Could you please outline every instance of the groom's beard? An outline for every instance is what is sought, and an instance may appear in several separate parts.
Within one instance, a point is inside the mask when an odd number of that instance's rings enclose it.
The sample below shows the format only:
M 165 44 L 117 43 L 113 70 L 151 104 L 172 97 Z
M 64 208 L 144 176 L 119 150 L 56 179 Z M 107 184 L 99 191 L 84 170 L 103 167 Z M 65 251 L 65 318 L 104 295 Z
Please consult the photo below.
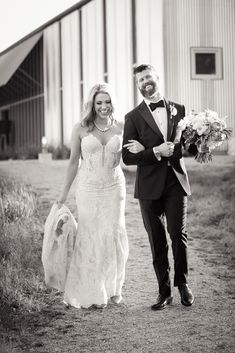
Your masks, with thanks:
M 156 94 L 157 90 L 157 86 L 155 82 L 153 81 L 149 81 L 148 83 L 143 86 L 140 90 L 141 94 L 146 98 L 149 99 L 154 95 Z M 147 85 L 148 86 L 150 85 L 153 87 L 150 89 L 146 90 Z

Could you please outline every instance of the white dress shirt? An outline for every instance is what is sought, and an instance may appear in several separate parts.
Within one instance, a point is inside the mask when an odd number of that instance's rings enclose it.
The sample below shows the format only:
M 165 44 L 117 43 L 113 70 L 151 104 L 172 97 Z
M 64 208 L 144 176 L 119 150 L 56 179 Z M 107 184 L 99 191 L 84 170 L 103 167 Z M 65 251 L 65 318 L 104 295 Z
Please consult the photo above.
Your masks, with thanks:
M 153 111 L 151 111 L 151 109 L 149 106 L 150 103 L 155 103 L 157 102 L 152 102 L 146 99 L 144 99 L 146 104 L 148 107 L 156 123 L 164 138 L 164 141 L 167 141 L 167 131 L 168 127 L 167 116 L 167 112 L 165 107 L 159 107 L 157 108 Z M 163 99 L 162 97 L 161 99 Z

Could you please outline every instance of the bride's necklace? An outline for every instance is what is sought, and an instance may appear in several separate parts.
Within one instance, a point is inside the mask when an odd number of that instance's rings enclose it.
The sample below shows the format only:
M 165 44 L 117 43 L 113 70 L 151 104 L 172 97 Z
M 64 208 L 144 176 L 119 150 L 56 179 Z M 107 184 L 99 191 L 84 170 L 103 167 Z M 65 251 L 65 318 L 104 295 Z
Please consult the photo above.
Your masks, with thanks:
M 101 132 L 104 132 L 102 133 L 109 131 L 113 124 L 113 119 L 111 119 L 111 123 L 105 126 L 107 127 L 103 128 L 103 129 L 98 126 L 95 121 L 93 122 L 95 127 Z

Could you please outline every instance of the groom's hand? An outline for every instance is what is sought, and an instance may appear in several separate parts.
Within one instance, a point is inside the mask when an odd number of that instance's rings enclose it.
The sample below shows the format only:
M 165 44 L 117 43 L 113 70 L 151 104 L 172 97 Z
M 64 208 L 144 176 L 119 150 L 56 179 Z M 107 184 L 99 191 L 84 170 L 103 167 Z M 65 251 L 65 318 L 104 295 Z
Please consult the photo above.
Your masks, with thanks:
M 162 157 L 171 157 L 173 155 L 174 149 L 174 143 L 169 141 L 168 141 L 158 146 L 159 153 L 160 152 Z

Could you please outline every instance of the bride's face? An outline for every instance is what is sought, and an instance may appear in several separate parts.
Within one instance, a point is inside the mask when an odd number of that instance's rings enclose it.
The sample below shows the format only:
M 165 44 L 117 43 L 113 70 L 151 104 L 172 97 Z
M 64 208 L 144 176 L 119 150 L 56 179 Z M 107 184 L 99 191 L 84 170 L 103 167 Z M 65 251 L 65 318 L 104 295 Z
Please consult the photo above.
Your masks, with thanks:
M 94 103 L 94 107 L 96 114 L 97 117 L 101 119 L 106 119 L 111 115 L 112 111 L 112 105 L 110 97 L 108 93 L 98 93 L 95 98 Z

